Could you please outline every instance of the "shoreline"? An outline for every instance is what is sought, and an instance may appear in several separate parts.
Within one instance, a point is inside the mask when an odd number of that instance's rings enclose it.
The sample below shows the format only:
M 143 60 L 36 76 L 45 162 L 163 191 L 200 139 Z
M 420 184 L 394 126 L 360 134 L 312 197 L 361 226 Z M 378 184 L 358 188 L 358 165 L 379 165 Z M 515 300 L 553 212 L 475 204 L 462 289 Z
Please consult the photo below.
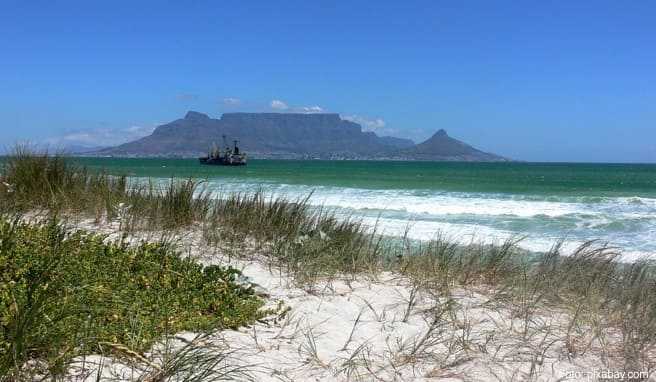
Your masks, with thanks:
M 173 178 L 185 179 L 189 176 L 203 180 L 202 188 L 217 193 L 251 193 L 260 190 L 269 196 L 278 196 L 293 199 L 312 196 L 310 202 L 315 208 L 328 208 L 340 214 L 366 220 L 368 225 L 374 225 L 380 217 L 379 227 L 392 235 L 403 236 L 405 225 L 412 224 L 410 235 L 413 239 L 430 240 L 438 230 L 462 242 L 470 241 L 465 235 L 501 241 L 511 236 L 526 236 L 522 246 L 529 250 L 543 252 L 561 238 L 579 244 L 591 239 L 599 239 L 621 248 L 628 259 L 656 254 L 655 237 L 656 195 L 649 186 L 651 177 L 642 170 L 633 172 L 623 166 L 618 170 L 589 166 L 569 173 L 567 169 L 518 166 L 518 170 L 480 170 L 476 165 L 434 168 L 430 166 L 410 165 L 392 170 L 382 163 L 372 168 L 365 164 L 254 164 L 247 171 L 203 168 L 195 163 L 179 161 L 118 160 L 114 161 L 92 160 L 79 162 L 99 172 L 107 164 L 106 170 L 113 174 L 129 173 L 137 178 L 156 178 L 164 185 Z M 604 174 L 610 170 L 608 179 L 601 181 L 594 174 Z M 514 181 L 514 171 L 519 171 L 516 178 L 527 179 L 527 183 Z M 501 175 L 500 185 L 492 181 Z M 544 184 L 541 175 L 547 176 Z

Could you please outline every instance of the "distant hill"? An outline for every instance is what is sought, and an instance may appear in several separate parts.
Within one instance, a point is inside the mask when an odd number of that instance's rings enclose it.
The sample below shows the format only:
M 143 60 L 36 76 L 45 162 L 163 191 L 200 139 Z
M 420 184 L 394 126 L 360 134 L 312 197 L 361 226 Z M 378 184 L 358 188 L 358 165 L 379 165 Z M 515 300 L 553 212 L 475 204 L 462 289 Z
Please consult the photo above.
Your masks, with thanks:
M 440 129 L 431 137 L 425 141 L 412 147 L 399 151 L 399 156 L 403 157 L 407 156 L 416 160 L 433 160 L 438 161 L 442 160 L 461 161 L 505 161 L 506 159 L 497 155 L 481 151 L 459 140 L 450 137 L 444 129 Z
M 168 156 L 193 157 L 204 154 L 213 143 L 221 144 L 224 134 L 231 144 L 233 140 L 239 140 L 240 148 L 251 157 L 296 159 L 305 158 L 338 159 L 478 160 L 502 160 L 503 158 L 477 150 L 459 141 L 449 138 L 450 142 L 434 143 L 430 142 L 434 137 L 419 145 L 407 139 L 392 137 L 380 137 L 372 132 L 363 132 L 359 124 L 341 119 L 338 114 L 254 113 L 224 113 L 220 119 L 214 119 L 202 113 L 189 111 L 184 118 L 157 127 L 151 135 L 132 142 L 97 151 L 94 155 L 125 156 Z M 459 150 L 454 149 L 452 145 L 461 145 Z

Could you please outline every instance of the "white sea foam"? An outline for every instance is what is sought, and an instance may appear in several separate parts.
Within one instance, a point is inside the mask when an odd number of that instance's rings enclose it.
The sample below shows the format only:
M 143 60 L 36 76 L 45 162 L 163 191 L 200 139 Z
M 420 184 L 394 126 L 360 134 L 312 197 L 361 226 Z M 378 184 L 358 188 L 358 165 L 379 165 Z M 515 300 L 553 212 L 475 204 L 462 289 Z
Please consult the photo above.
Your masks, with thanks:
M 597 239 L 622 248 L 631 259 L 656 253 L 656 199 L 633 197 L 629 198 L 520 195 L 444 192 L 424 190 L 381 190 L 252 182 L 224 181 L 207 184 L 219 196 L 235 192 L 250 192 L 261 190 L 269 195 L 286 197 L 293 200 L 309 196 L 310 205 L 332 208 L 341 216 L 353 216 L 389 235 L 402 235 L 409 226 L 408 236 L 413 239 L 430 241 L 439 231 L 462 243 L 470 242 L 474 238 L 480 241 L 498 242 L 514 236 L 524 236 L 521 246 L 532 251 L 546 251 L 558 240 L 565 238 L 570 249 L 587 240 Z
M 317 187 L 288 185 L 240 184 L 224 183 L 216 188 L 227 193 L 234 191 L 241 192 L 262 189 L 276 195 L 285 195 L 292 199 L 301 198 L 312 194 L 311 200 L 313 204 L 360 210 L 390 210 L 406 212 L 411 214 L 448 215 L 468 214 L 475 215 L 510 215 L 528 217 L 544 215 L 552 217 L 581 212 L 577 205 L 570 203 L 500 199 L 495 199 L 493 204 L 489 197 L 478 197 L 465 194 L 432 192 L 428 194 L 418 195 L 414 191 L 402 190 L 374 190 L 331 187 Z

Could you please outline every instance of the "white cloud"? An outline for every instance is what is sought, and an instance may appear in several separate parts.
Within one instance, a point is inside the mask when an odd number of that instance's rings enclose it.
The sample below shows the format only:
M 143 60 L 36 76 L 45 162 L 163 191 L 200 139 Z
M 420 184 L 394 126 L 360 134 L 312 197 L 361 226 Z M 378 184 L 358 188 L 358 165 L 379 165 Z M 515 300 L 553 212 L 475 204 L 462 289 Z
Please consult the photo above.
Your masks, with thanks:
M 385 128 L 386 124 L 384 120 L 380 118 L 369 118 L 357 115 L 346 115 L 341 118 L 359 124 L 363 127 L 363 131 L 378 131 Z
M 238 98 L 230 97 L 226 97 L 228 98 L 223 98 L 222 103 L 227 106 L 237 106 L 241 104 L 241 100 Z
M 270 102 L 270 106 L 272 109 L 279 110 L 285 110 L 289 109 L 289 106 L 284 102 L 280 100 L 273 100 Z
M 317 105 L 309 106 L 290 106 L 285 102 L 281 100 L 276 100 L 271 101 L 269 105 L 271 109 L 292 113 L 308 113 L 306 114 L 315 113 L 322 113 L 326 111 L 322 107 Z
M 73 145 L 88 146 L 114 146 L 141 138 L 151 134 L 155 128 L 155 125 L 149 126 L 142 126 L 134 125 L 129 127 L 117 129 L 107 128 L 99 128 L 75 131 L 67 133 L 61 136 L 48 138 L 43 143 L 55 146 L 69 146 Z
M 314 106 L 306 106 L 295 108 L 295 111 L 298 111 L 304 113 L 320 113 L 324 112 L 324 109 L 321 107 L 316 105 Z

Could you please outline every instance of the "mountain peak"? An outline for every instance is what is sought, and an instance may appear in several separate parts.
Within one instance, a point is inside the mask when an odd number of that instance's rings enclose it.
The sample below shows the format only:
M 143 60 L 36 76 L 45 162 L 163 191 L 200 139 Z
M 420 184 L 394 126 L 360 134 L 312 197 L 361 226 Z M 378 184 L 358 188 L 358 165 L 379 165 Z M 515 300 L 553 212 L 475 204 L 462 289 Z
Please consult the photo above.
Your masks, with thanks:
M 439 129 L 433 136 L 434 137 L 448 137 L 447 131 L 443 129 Z
M 198 112 L 194 111 L 188 111 L 184 118 L 184 119 L 191 120 L 205 120 L 210 119 L 209 116 L 203 113 Z
M 448 136 L 447 132 L 443 129 L 439 129 L 435 134 L 425 141 L 411 148 L 404 150 L 403 153 L 417 159 L 430 160 L 448 160 L 471 161 L 492 161 L 505 160 L 502 157 L 481 151 L 463 142 Z

